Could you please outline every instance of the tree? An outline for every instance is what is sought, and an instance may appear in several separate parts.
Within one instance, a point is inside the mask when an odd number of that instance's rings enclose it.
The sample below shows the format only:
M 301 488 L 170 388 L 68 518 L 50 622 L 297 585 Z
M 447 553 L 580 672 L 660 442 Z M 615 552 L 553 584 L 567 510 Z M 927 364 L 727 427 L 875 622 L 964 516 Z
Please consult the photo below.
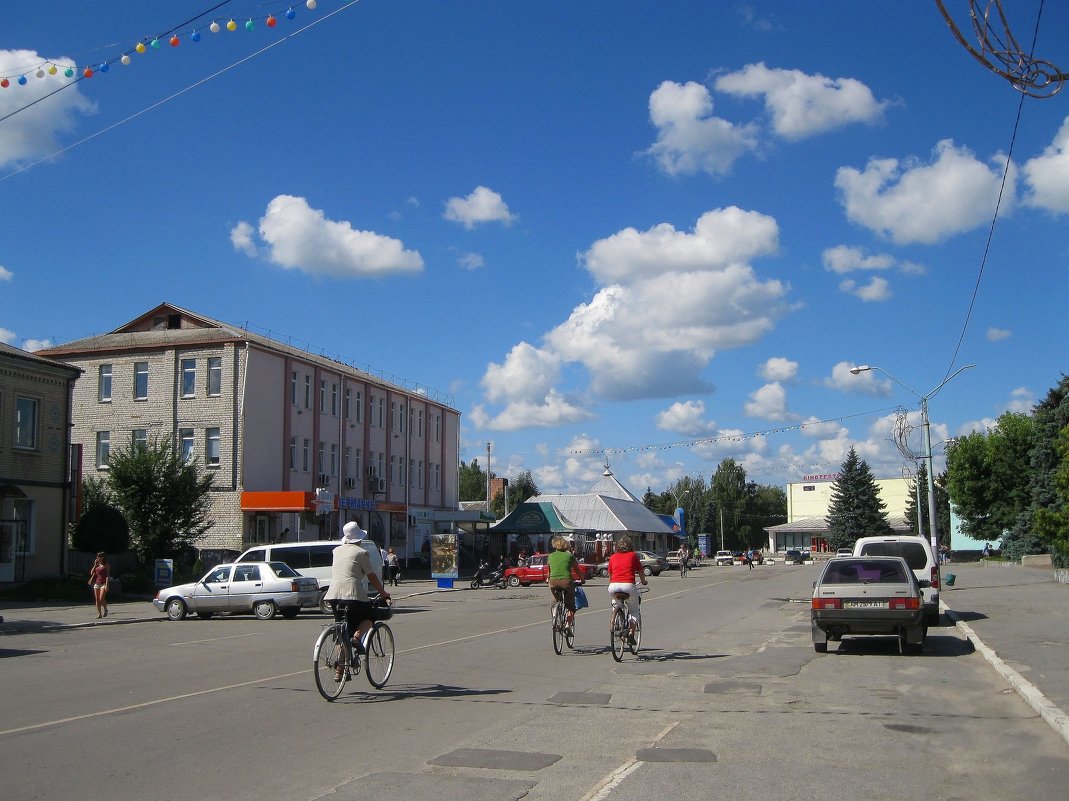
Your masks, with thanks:
M 767 543 L 767 536 L 765 529 L 787 521 L 787 502 L 786 493 L 782 487 L 767 485 L 761 485 L 750 482 L 746 488 L 746 500 L 740 530 L 744 546 L 762 549 Z
M 857 537 L 887 535 L 894 533 L 885 515 L 886 504 L 879 495 L 875 480 L 867 463 L 859 457 L 852 446 L 841 466 L 839 477 L 832 490 L 827 520 L 829 533 L 829 547 L 833 549 L 852 546 Z
M 186 462 L 171 437 L 163 437 L 146 445 L 138 444 L 112 451 L 109 461 L 108 482 L 116 504 L 130 525 L 134 549 L 142 563 L 148 564 L 155 558 L 175 557 L 188 548 L 214 524 L 209 518 L 212 475 L 201 471 L 196 462 Z
M 102 551 L 111 554 L 121 553 L 127 550 L 130 544 L 129 527 L 125 518 L 119 510 L 105 503 L 97 502 L 86 511 L 73 529 L 71 539 L 71 548 L 93 554 Z
M 1035 510 L 1034 527 L 1037 535 L 1049 546 L 1052 558 L 1052 564 L 1056 567 L 1069 567 L 1069 424 L 1059 432 L 1055 445 L 1057 453 L 1061 456 L 1061 461 L 1053 472 L 1052 481 L 1056 496 L 1055 502 L 1048 506 Z
M 1023 414 L 1008 412 L 1000 416 L 994 427 L 983 433 L 978 432 L 959 438 L 947 452 L 948 478 L 947 489 L 962 521 L 962 531 L 976 540 L 987 541 L 1003 540 L 1003 550 L 1011 559 L 1042 550 L 1029 525 L 1017 525 L 1025 522 L 1022 516 L 1029 510 L 1031 501 L 1029 455 L 1033 443 L 1034 429 L 1032 417 Z
M 905 519 L 912 531 L 918 532 L 919 536 L 930 539 L 930 528 L 928 522 L 928 502 L 927 467 L 922 461 L 918 468 L 918 472 L 910 488 L 905 511 Z M 950 518 L 949 497 L 946 489 L 947 473 L 945 472 L 935 477 L 936 523 L 938 542 L 950 546 Z M 920 525 L 918 528 L 918 507 L 920 514 Z
M 516 478 L 509 481 L 507 489 L 507 493 L 500 493 L 495 494 L 491 501 L 491 512 L 499 519 L 503 518 L 509 511 L 530 498 L 540 494 L 530 470 L 524 470 Z M 506 494 L 507 498 L 507 509 L 506 506 Z
M 83 478 L 82 485 L 81 509 L 83 515 L 98 505 L 107 505 L 114 506 L 114 502 L 109 485 L 106 479 L 100 479 L 93 477 Z
M 480 466 L 477 458 L 471 461 L 470 465 L 461 462 L 459 466 L 459 488 L 458 499 L 463 502 L 486 501 L 487 476 Z
M 1069 377 L 1063 374 L 1060 381 L 1033 410 L 1034 428 L 1033 446 L 1029 454 L 1029 465 L 1031 472 L 1031 500 L 1028 514 L 1040 544 L 1049 549 L 1054 567 L 1069 567 L 1069 543 L 1058 532 L 1057 521 L 1069 518 L 1069 488 L 1064 485 L 1067 455 L 1064 449 L 1065 430 L 1069 423 Z
M 713 476 L 711 484 L 715 516 L 720 528 L 721 541 L 725 543 L 725 547 L 738 547 L 743 545 L 739 529 L 740 520 L 744 512 L 747 500 L 747 485 L 745 469 L 731 458 L 722 460 Z

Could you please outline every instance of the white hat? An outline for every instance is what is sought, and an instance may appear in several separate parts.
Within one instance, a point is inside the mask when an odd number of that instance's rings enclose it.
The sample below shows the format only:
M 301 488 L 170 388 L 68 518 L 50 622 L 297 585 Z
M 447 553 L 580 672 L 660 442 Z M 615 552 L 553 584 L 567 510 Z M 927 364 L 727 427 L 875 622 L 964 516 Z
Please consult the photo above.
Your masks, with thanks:
M 358 542 L 367 538 L 368 535 L 366 531 L 360 528 L 359 524 L 354 521 L 350 521 L 343 526 L 343 533 L 342 542 L 347 544 Z

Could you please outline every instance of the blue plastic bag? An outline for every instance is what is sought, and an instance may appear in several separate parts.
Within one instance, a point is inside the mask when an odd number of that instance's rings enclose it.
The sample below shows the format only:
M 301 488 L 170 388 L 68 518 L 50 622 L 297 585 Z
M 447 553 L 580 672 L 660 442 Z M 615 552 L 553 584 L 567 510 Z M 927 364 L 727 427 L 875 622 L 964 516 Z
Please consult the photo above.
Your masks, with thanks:
M 589 601 L 585 592 L 582 587 L 578 586 L 574 588 L 575 598 L 575 605 L 577 610 L 589 607 Z

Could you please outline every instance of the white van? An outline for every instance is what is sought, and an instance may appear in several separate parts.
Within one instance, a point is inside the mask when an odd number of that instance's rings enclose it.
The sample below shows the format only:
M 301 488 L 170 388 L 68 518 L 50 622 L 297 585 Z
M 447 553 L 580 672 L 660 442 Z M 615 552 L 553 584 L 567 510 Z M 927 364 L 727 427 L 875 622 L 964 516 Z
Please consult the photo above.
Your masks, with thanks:
M 322 599 L 330 583 L 334 549 L 340 544 L 340 540 L 321 540 L 317 541 L 275 543 L 256 546 L 245 551 L 234 561 L 245 562 L 283 561 L 303 576 L 311 576 L 318 580 L 320 589 L 319 608 L 325 614 L 330 613 L 329 605 Z
M 930 627 L 939 626 L 939 599 L 940 577 L 938 562 L 928 540 L 924 537 L 908 535 L 900 536 L 883 536 L 863 537 L 856 540 L 853 551 L 853 556 L 895 556 L 904 558 L 921 585 L 925 611 L 925 626 Z

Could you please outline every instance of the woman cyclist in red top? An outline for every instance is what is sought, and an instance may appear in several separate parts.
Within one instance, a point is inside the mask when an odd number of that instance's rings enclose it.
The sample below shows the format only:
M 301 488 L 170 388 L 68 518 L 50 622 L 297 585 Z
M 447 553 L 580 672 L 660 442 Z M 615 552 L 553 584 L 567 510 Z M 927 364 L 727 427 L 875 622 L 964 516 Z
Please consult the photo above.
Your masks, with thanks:
M 637 576 L 641 585 L 648 585 L 639 556 L 633 551 L 630 537 L 624 536 L 615 544 L 615 551 L 608 559 L 608 576 L 609 580 L 608 591 L 611 598 L 615 592 L 625 592 L 629 594 L 628 602 L 630 611 L 629 635 L 633 635 L 636 625 L 640 625 L 641 617 L 640 607 L 641 597 L 635 580 Z

